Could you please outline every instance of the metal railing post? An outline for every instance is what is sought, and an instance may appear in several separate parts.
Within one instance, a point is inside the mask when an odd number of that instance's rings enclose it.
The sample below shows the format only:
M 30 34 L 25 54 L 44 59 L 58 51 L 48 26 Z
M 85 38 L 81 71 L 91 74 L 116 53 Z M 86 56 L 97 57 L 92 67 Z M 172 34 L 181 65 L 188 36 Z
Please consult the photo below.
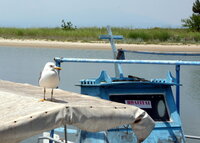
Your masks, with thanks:
M 62 58 L 56 59 L 55 57 L 54 60 L 56 64 L 56 66 L 61 67 Z
M 67 125 L 64 125 L 64 133 L 65 139 L 65 143 L 67 143 L 67 139 L 68 141 L 67 136 Z
M 50 137 L 53 138 L 54 138 L 54 130 L 51 130 L 50 133 Z M 49 143 L 53 143 L 53 141 L 51 140 L 49 140 Z
M 177 83 L 176 88 L 176 104 L 178 113 L 180 114 L 180 65 L 176 65 L 176 79 Z

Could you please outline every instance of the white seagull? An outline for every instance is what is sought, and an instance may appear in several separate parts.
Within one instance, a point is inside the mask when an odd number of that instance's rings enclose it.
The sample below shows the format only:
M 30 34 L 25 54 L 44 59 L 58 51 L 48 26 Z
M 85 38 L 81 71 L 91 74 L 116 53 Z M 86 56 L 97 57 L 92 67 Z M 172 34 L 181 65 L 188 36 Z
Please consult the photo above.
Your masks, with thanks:
M 53 94 L 53 89 L 58 87 L 60 80 L 58 70 L 61 70 L 61 68 L 56 66 L 55 63 L 51 62 L 48 62 L 44 67 L 43 71 L 41 73 L 39 80 L 39 86 L 43 87 L 44 89 L 44 97 L 42 101 L 44 101 L 45 100 L 46 88 L 50 88 L 52 89 L 51 94 L 51 100 L 52 102 Z

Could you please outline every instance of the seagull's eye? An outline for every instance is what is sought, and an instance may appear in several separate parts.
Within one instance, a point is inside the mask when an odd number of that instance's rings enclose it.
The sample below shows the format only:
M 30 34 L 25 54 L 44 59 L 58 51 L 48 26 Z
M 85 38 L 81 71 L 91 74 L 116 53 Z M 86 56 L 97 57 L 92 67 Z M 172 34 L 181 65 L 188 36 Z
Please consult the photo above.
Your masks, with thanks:
M 52 68 L 55 66 L 51 65 L 49 66 Z

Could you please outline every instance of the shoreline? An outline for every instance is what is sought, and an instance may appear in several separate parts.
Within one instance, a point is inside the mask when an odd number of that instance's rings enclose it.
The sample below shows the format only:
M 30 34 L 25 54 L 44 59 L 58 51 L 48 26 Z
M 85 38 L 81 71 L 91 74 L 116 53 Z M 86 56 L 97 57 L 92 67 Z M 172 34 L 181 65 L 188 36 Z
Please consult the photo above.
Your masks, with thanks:
M 4 39 L 0 39 L 0 46 L 13 47 L 20 47 L 43 48 L 55 48 L 74 49 L 91 49 L 106 50 L 110 50 L 110 43 L 92 43 L 72 42 L 64 42 L 56 41 L 36 40 L 30 40 Z M 179 44 L 175 45 L 171 44 L 167 45 L 155 44 L 116 44 L 116 47 L 119 49 L 131 50 L 136 51 L 157 52 L 168 52 L 187 53 L 200 53 L 200 45 L 192 45 L 194 44 L 189 45 L 185 45 Z

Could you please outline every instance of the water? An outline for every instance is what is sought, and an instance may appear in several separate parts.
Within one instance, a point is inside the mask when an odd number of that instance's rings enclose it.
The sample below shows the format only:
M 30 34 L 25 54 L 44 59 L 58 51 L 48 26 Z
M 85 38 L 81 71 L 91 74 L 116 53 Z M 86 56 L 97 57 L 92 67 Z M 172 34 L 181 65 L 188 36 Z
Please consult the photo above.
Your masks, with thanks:
M 53 61 L 53 57 L 86 58 L 103 58 L 108 59 L 113 57 L 111 51 L 105 50 L 89 50 L 71 49 L 37 48 L 30 48 L 0 47 L 0 79 L 5 80 L 16 82 L 33 84 L 34 85 L 38 85 L 38 78 L 41 71 L 46 62 Z M 200 135 L 200 119 L 200 111 L 199 113 L 200 105 L 200 67 L 196 66 L 181 66 L 181 82 L 183 85 L 181 88 L 181 116 L 183 127 L 185 134 L 194 135 Z M 61 72 L 61 83 L 60 88 L 66 90 L 75 92 L 79 92 L 79 87 L 73 85 L 78 84 L 80 79 L 89 78 L 98 76 L 101 70 L 106 70 L 110 76 L 114 76 L 114 66 L 110 64 L 103 64 L 69 63 L 63 63 L 62 66 L 63 70 Z M 123 65 L 123 70 L 126 75 L 133 75 L 143 77 L 147 79 L 156 78 L 165 78 L 167 71 L 171 71 L 175 76 L 175 66 L 151 65 Z M 166 56 L 151 55 L 133 54 L 127 54 L 125 58 L 132 59 L 147 59 L 162 60 L 166 59 L 171 60 L 196 60 L 200 61 L 200 57 Z M 196 141 L 188 140 L 188 142 L 194 143 Z

